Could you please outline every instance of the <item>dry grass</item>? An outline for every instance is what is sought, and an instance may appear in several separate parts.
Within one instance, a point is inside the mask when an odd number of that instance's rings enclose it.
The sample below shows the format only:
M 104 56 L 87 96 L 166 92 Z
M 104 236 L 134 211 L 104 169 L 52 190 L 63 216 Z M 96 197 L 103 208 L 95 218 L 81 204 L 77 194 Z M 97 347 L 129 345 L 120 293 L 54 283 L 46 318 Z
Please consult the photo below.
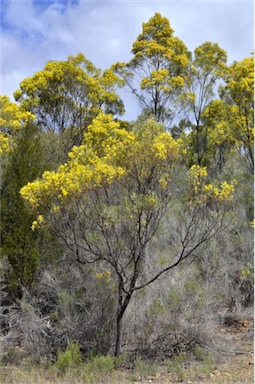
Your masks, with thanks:
M 229 347 L 232 345 L 221 357 L 217 356 L 217 363 L 211 354 L 206 353 L 202 350 L 196 352 L 197 359 L 191 361 L 184 357 L 180 356 L 159 366 L 145 362 L 139 358 L 134 363 L 133 369 L 128 370 L 120 369 L 116 370 L 113 366 L 111 357 L 98 358 L 68 369 L 61 376 L 59 368 L 53 367 L 48 369 L 40 367 L 31 366 L 25 367 L 12 365 L 4 366 L 0 366 L 0 384 L 128 384 L 132 383 L 141 384 L 175 384 L 182 381 L 186 384 L 250 384 L 254 382 L 254 363 L 253 338 L 247 336 L 247 332 L 226 328 L 224 331 L 224 339 L 229 341 Z
M 51 372 L 44 369 L 34 367 L 29 369 L 13 367 L 0 367 L 0 383 L 5 384 L 92 384 L 96 383 L 101 384 L 110 384 L 127 383 L 125 376 L 122 372 L 115 371 L 110 375 L 102 375 L 102 378 L 96 373 L 91 372 L 91 373 L 82 372 L 82 369 L 78 372 L 74 370 L 67 371 L 64 376 L 60 376 L 55 372 Z
M 100 374 L 96 372 L 89 372 L 85 369 L 77 370 L 73 369 L 69 371 L 63 376 L 59 376 L 56 371 L 49 370 L 34 367 L 29 369 L 7 366 L 9 367 L 0 367 L 0 382 L 3 384 L 131 384 L 129 383 L 144 384 L 150 383 L 157 384 L 174 384 L 179 383 L 178 370 L 168 368 L 172 365 L 166 364 L 160 367 L 153 374 L 149 371 L 146 375 L 145 368 L 141 371 L 138 369 L 130 371 L 119 370 L 115 371 L 110 374 Z M 228 358 L 228 361 L 223 364 L 214 365 L 210 367 L 203 363 L 192 363 L 184 367 L 182 380 L 186 383 L 195 384 L 201 383 L 208 384 L 250 384 L 254 381 L 253 368 L 253 358 L 251 354 L 239 355 Z

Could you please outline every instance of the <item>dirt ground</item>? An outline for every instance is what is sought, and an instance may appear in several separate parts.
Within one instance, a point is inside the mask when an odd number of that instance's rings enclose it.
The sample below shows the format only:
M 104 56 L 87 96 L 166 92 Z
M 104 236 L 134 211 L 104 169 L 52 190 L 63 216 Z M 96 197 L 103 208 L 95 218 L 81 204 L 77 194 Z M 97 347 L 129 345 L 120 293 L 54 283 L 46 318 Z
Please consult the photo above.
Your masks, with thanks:
M 222 340 L 224 340 L 222 351 L 219 351 L 219 356 L 218 360 L 213 366 L 206 369 L 202 363 L 191 362 L 189 365 L 184 367 L 182 382 L 179 380 L 176 374 L 171 372 L 171 368 L 167 370 L 165 365 L 159 368 L 155 376 L 147 377 L 132 381 L 138 384 L 176 384 L 181 382 L 184 384 L 230 384 L 238 383 L 243 384 L 250 384 L 254 383 L 254 328 L 253 321 L 248 328 L 244 327 L 224 327 L 220 330 Z M 229 349 L 226 345 L 229 340 Z
M 234 356 L 228 359 L 228 362 L 218 365 L 213 371 L 208 374 L 208 376 L 201 373 L 201 376 L 196 377 L 197 373 L 191 370 L 185 372 L 185 378 L 182 382 L 184 384 L 230 384 L 234 383 L 245 384 L 250 384 L 254 383 L 254 367 L 253 354 Z M 145 379 L 136 381 L 131 380 L 137 384 L 176 384 L 181 382 L 171 377 L 173 375 L 163 372 L 161 373 L 157 373 L 155 377 L 149 377 Z

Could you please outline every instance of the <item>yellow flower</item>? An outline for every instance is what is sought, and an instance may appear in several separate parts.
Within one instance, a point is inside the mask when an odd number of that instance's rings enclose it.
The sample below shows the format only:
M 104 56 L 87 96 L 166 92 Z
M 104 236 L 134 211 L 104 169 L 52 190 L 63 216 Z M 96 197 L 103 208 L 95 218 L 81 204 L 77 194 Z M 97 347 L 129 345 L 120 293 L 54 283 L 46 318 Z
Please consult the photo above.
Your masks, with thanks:
M 35 232 L 36 227 L 37 229 L 38 223 L 37 221 L 33 221 L 31 228 L 33 232 L 34 230 Z

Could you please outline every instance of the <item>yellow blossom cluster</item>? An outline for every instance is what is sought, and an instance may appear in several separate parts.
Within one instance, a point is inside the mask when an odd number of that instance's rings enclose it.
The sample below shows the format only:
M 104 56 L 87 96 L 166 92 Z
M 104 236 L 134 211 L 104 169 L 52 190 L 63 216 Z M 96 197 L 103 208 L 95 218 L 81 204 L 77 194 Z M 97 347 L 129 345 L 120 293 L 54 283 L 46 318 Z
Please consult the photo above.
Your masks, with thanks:
M 201 167 L 198 165 L 194 164 L 189 170 L 190 173 L 193 179 L 193 183 L 196 185 L 200 185 L 204 177 L 205 178 L 207 176 L 207 172 L 206 167 Z
M 109 270 L 102 272 L 100 272 L 96 273 L 96 277 L 98 280 L 105 281 L 108 283 L 110 283 L 112 279 L 111 278 L 111 274 Z
M 205 180 L 207 173 L 206 167 L 201 167 L 197 165 L 193 165 L 189 171 L 192 178 L 192 183 L 195 194 L 201 194 L 205 198 L 209 197 L 221 201 L 232 201 L 234 193 L 234 188 L 235 180 L 233 180 L 231 184 L 225 181 L 224 181 L 219 185 L 205 184 Z
M 159 185 L 162 189 L 169 183 L 167 161 L 170 162 L 178 158 L 180 145 L 179 141 L 175 141 L 170 134 L 164 133 L 161 126 L 153 120 L 146 123 L 137 131 L 131 131 L 121 128 L 120 123 L 113 120 L 112 116 L 100 113 L 93 121 L 84 136 L 84 140 L 81 146 L 75 146 L 69 154 L 69 159 L 65 164 L 61 165 L 57 171 L 45 171 L 41 179 L 29 183 L 21 189 L 21 194 L 38 213 L 42 207 L 51 208 L 53 212 L 58 212 L 62 205 L 69 202 L 72 198 L 90 189 L 98 188 L 111 183 L 114 179 L 118 179 L 122 177 L 126 174 L 131 174 L 134 164 L 140 169 L 139 174 L 140 182 L 145 182 L 148 177 L 150 167 L 154 165 L 162 169 Z M 153 195 L 148 197 L 146 204 L 150 206 L 156 203 Z
M 174 140 L 172 136 L 166 133 L 164 133 L 154 138 L 153 144 L 153 150 L 155 154 L 155 156 L 162 160 L 169 158 L 169 156 L 176 157 L 177 157 L 179 152 L 181 141 Z
M 107 284 L 107 289 L 109 289 L 113 292 L 116 292 L 117 287 L 115 282 L 111 275 L 111 272 L 108 270 L 101 272 L 97 272 L 95 275 L 95 276 L 97 280 L 97 284 L 101 284 L 102 288 L 104 289 Z
M 219 187 L 215 186 L 211 185 L 213 184 L 208 184 L 204 185 L 203 190 L 210 196 L 219 200 L 224 201 L 230 201 L 233 199 L 234 191 L 234 186 L 224 181 Z
M 11 102 L 7 96 L 0 96 L 0 156 L 10 151 L 12 146 L 14 142 L 14 138 L 17 133 L 22 127 L 25 124 L 29 121 L 35 119 L 35 116 L 30 113 L 31 112 L 24 111 L 15 103 Z
M 4 133 L 0 132 L 0 156 L 4 154 L 4 153 L 8 153 L 10 150 L 10 140 Z
M 44 223 L 44 219 L 43 215 L 38 215 L 37 220 L 33 221 L 31 228 L 34 231 Z
M 27 111 L 23 111 L 16 103 L 10 101 L 8 97 L 6 96 L 0 96 L 0 127 L 2 132 L 5 132 L 10 134 L 15 131 L 20 129 L 22 125 L 22 123 L 25 123 L 32 119 L 32 120 L 35 119 L 35 116 L 31 114 L 31 113 Z
M 254 265 L 253 267 L 250 263 L 243 268 L 242 267 L 240 278 L 245 281 L 245 280 L 249 280 L 251 283 L 253 287 L 254 285 Z

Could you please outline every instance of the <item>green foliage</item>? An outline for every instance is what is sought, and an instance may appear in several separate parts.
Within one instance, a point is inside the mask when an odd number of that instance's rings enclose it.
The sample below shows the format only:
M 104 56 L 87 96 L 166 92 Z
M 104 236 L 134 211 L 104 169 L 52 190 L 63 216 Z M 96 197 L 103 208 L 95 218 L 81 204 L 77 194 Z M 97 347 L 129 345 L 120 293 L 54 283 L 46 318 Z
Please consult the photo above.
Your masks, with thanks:
M 26 355 L 24 351 L 21 348 L 13 346 L 10 346 L 6 348 L 0 360 L 0 367 L 3 366 L 10 365 L 15 366 L 19 366 L 21 365 L 23 360 Z M 0 378 L 1 380 L 1 376 Z
M 194 351 L 195 357 L 200 361 L 202 361 L 203 365 L 203 370 L 206 375 L 209 376 L 213 369 L 215 364 L 214 357 L 212 353 L 213 352 L 208 352 L 204 350 L 204 349 L 200 347 L 196 347 Z
M 184 381 L 185 373 L 185 369 L 184 364 L 186 360 L 187 359 L 185 354 L 183 353 L 181 353 L 176 356 L 174 356 L 171 360 L 171 362 L 168 367 L 168 371 L 175 374 L 179 382 L 183 382 Z
M 108 355 L 104 356 L 95 356 L 91 358 L 79 368 L 77 370 L 77 377 L 81 380 L 86 383 L 92 384 L 97 383 L 105 383 L 114 382 L 115 370 L 115 359 Z
M 200 165 L 207 165 L 210 161 L 211 154 L 208 142 L 208 136 L 210 125 L 205 123 L 204 118 L 204 112 L 207 106 L 214 96 L 216 81 L 224 75 L 226 69 L 227 55 L 225 51 L 218 46 L 218 44 L 206 42 L 195 49 L 193 59 L 189 66 L 186 86 L 183 93 L 180 97 L 180 101 L 189 114 L 189 118 L 191 122 L 190 126 L 191 130 L 187 136 L 186 141 L 188 148 L 189 165 L 196 163 Z
M 134 370 L 135 374 L 140 376 L 141 377 L 152 376 L 156 375 L 157 371 L 157 367 L 156 364 L 151 362 L 152 361 L 147 361 L 143 360 L 140 356 L 137 356 L 134 362 Z
M 165 309 L 163 303 L 157 298 L 158 299 L 154 299 L 151 304 L 146 313 L 147 313 L 147 316 L 150 317 L 158 315 L 161 315 L 165 313 Z
M 117 63 L 112 69 L 101 72 L 81 54 L 71 56 L 65 61 L 51 61 L 43 69 L 21 83 L 15 97 L 20 105 L 13 103 L 5 96 L 0 98 L 0 155 L 3 155 L 1 197 L 1 265 L 8 291 L 16 298 L 22 295 L 21 286 L 32 290 L 37 275 L 43 268 L 43 261 L 48 257 L 53 260 L 55 242 L 48 228 L 56 233 L 63 246 L 63 259 L 68 261 L 66 270 L 61 263 L 56 279 L 62 274 L 57 304 L 49 315 L 49 326 L 63 327 L 76 339 L 85 337 L 83 332 L 72 332 L 82 318 L 91 323 L 87 331 L 95 352 L 105 354 L 111 349 L 113 335 L 117 333 L 115 354 L 119 355 L 122 318 L 135 292 L 148 286 L 194 256 L 196 269 L 179 270 L 162 294 L 151 300 L 145 310 L 146 323 L 141 333 L 148 344 L 158 329 L 177 335 L 185 313 L 186 323 L 207 319 L 204 313 L 211 306 L 219 306 L 233 294 L 246 307 L 251 306 L 253 295 L 252 233 L 249 224 L 253 217 L 253 197 L 254 59 L 250 57 L 226 67 L 227 55 L 216 43 L 206 42 L 195 49 L 193 59 L 182 41 L 177 38 L 167 19 L 157 13 L 146 23 L 142 23 L 142 31 L 133 44 L 131 60 L 127 63 Z M 90 357 L 83 368 L 78 344 L 70 342 L 65 352 L 58 351 L 55 369 L 66 374 L 72 369 L 92 383 L 112 376 L 115 367 L 123 364 L 123 358 L 114 359 L 108 355 Z M 122 102 L 114 87 L 127 85 L 142 105 L 143 111 L 137 121 L 130 124 L 112 117 L 124 111 Z M 84 273 L 77 269 L 80 281 L 72 285 L 69 273 L 72 258 L 79 265 L 89 263 L 91 267 Z M 184 354 L 173 358 L 170 367 L 180 381 L 184 379 Z M 137 358 L 134 364 L 135 375 L 153 374 L 153 365 Z M 205 372 L 210 372 L 213 365 L 213 356 L 198 348 L 195 353 L 204 365 Z M 175 117 L 179 107 L 184 109 L 186 116 L 172 127 L 172 136 L 168 132 L 170 118 Z M 214 94 L 218 80 L 222 82 L 219 101 Z M 215 245 L 210 248 L 214 237 Z
M 2 256 L 6 262 L 6 267 L 4 270 L 5 279 L 7 280 L 8 290 L 15 295 L 18 294 L 20 285 L 27 287 L 31 286 L 35 275 L 39 268 L 41 255 L 41 249 L 43 238 L 42 234 L 36 233 L 31 230 L 31 222 L 33 215 L 19 193 L 22 186 L 31 180 L 33 180 L 41 175 L 43 168 L 43 154 L 38 135 L 36 126 L 32 124 L 27 124 L 20 132 L 18 136 L 15 140 L 16 144 L 10 155 L 2 177 L 1 194 L 1 250 Z M 45 240 L 47 236 L 45 233 Z
M 181 293 L 179 292 L 177 288 L 174 288 L 170 290 L 168 298 L 168 306 L 170 310 L 174 312 L 179 310 L 180 307 L 182 303 Z
M 86 363 L 86 367 L 88 371 L 91 371 L 101 375 L 107 375 L 111 374 L 114 370 L 115 366 L 115 359 L 108 355 L 104 356 L 96 356 L 90 361 Z
M 70 341 L 65 351 L 58 350 L 57 357 L 57 359 L 54 365 L 59 371 L 60 373 L 64 373 L 67 370 L 76 366 L 79 366 L 82 362 L 82 356 L 81 356 L 79 344 L 72 341 Z
M 127 352 L 123 352 L 118 356 L 114 357 L 115 367 L 117 369 L 124 367 L 126 367 L 128 366 L 130 362 L 129 360 L 129 356 Z

